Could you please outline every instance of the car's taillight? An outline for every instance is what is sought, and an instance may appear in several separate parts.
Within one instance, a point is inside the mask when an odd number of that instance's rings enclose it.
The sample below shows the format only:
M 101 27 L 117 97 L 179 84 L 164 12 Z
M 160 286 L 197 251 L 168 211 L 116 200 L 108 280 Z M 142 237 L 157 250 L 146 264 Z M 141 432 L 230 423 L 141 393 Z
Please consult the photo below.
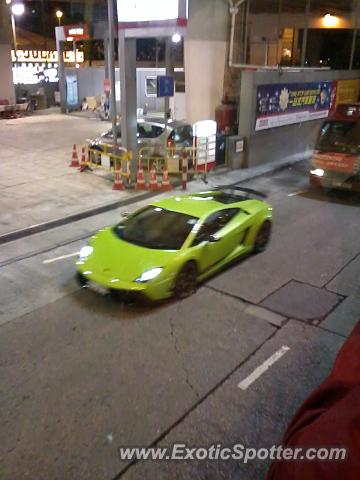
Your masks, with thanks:
M 170 148 L 175 148 L 175 142 L 171 139 L 169 138 L 167 142 L 167 147 Z

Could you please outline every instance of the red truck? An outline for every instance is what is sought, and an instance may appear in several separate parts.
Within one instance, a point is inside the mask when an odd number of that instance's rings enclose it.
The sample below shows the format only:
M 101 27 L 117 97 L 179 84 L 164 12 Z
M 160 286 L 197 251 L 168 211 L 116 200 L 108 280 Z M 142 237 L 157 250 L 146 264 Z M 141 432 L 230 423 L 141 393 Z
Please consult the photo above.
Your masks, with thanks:
M 338 105 L 334 113 L 330 114 L 328 119 L 323 124 L 317 139 L 312 159 L 313 167 L 309 174 L 310 184 L 319 187 L 349 190 L 360 192 L 360 103 Z

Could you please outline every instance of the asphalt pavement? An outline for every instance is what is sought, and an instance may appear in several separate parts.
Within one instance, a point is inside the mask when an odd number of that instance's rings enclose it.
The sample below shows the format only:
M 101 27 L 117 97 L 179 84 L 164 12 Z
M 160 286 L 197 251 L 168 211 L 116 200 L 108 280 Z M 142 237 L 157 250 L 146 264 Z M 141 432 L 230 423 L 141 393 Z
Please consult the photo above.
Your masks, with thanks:
M 74 257 L 87 238 L 97 229 L 117 221 L 120 209 L 4 244 L 0 248 L 0 480 L 111 480 L 115 479 L 150 480 L 204 479 L 258 480 L 265 477 L 269 462 L 256 460 L 245 465 L 234 461 L 120 462 L 118 447 L 172 445 L 176 442 L 202 447 L 214 444 L 232 445 L 238 443 L 257 448 L 278 445 L 290 419 L 305 398 L 327 375 L 339 349 L 360 317 L 359 293 L 360 247 L 359 196 L 346 192 L 310 191 L 307 181 L 307 162 L 301 162 L 292 167 L 248 181 L 244 185 L 267 192 L 274 209 L 274 231 L 271 245 L 266 252 L 242 260 L 202 285 L 195 295 L 181 302 L 171 301 L 152 307 L 126 306 L 112 299 L 79 288 L 74 279 Z M 284 355 L 245 388 L 249 376 L 279 351 Z

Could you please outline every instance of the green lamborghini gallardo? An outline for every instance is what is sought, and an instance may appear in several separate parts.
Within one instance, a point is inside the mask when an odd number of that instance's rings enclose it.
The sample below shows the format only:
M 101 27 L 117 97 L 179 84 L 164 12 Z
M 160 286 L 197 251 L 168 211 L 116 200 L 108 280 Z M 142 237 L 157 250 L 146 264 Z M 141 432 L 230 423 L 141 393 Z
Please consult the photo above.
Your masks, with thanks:
M 236 187 L 225 187 L 210 191 L 168 198 L 154 203 L 125 218 L 116 225 L 99 231 L 81 251 L 76 263 L 78 279 L 82 285 L 104 293 L 114 291 L 125 295 L 134 294 L 146 297 L 151 300 L 159 300 L 174 296 L 181 299 L 191 295 L 196 289 L 199 283 L 239 257 L 249 254 L 263 251 L 269 242 L 272 228 L 272 207 L 260 198 L 265 196 L 252 190 Z

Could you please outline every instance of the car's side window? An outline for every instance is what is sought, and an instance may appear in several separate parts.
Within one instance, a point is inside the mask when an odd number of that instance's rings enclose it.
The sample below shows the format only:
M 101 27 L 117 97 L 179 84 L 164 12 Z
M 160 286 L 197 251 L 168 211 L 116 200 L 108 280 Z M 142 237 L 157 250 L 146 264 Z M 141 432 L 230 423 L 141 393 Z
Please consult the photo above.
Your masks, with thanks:
M 170 137 L 175 143 L 186 143 L 191 144 L 193 139 L 192 131 L 192 127 L 190 126 L 182 126 L 175 129 L 174 129 Z
M 193 130 L 192 126 L 189 125 L 184 127 L 184 141 L 188 142 L 189 144 L 193 142 Z
M 180 128 L 178 128 L 174 130 L 173 135 L 173 139 L 175 143 L 180 143 L 182 140 L 182 129 Z
M 225 209 L 214 213 L 209 216 L 205 221 L 201 227 L 193 243 L 193 246 L 197 245 L 212 235 L 214 235 L 223 228 L 241 211 L 237 208 L 233 208 L 231 209 Z

